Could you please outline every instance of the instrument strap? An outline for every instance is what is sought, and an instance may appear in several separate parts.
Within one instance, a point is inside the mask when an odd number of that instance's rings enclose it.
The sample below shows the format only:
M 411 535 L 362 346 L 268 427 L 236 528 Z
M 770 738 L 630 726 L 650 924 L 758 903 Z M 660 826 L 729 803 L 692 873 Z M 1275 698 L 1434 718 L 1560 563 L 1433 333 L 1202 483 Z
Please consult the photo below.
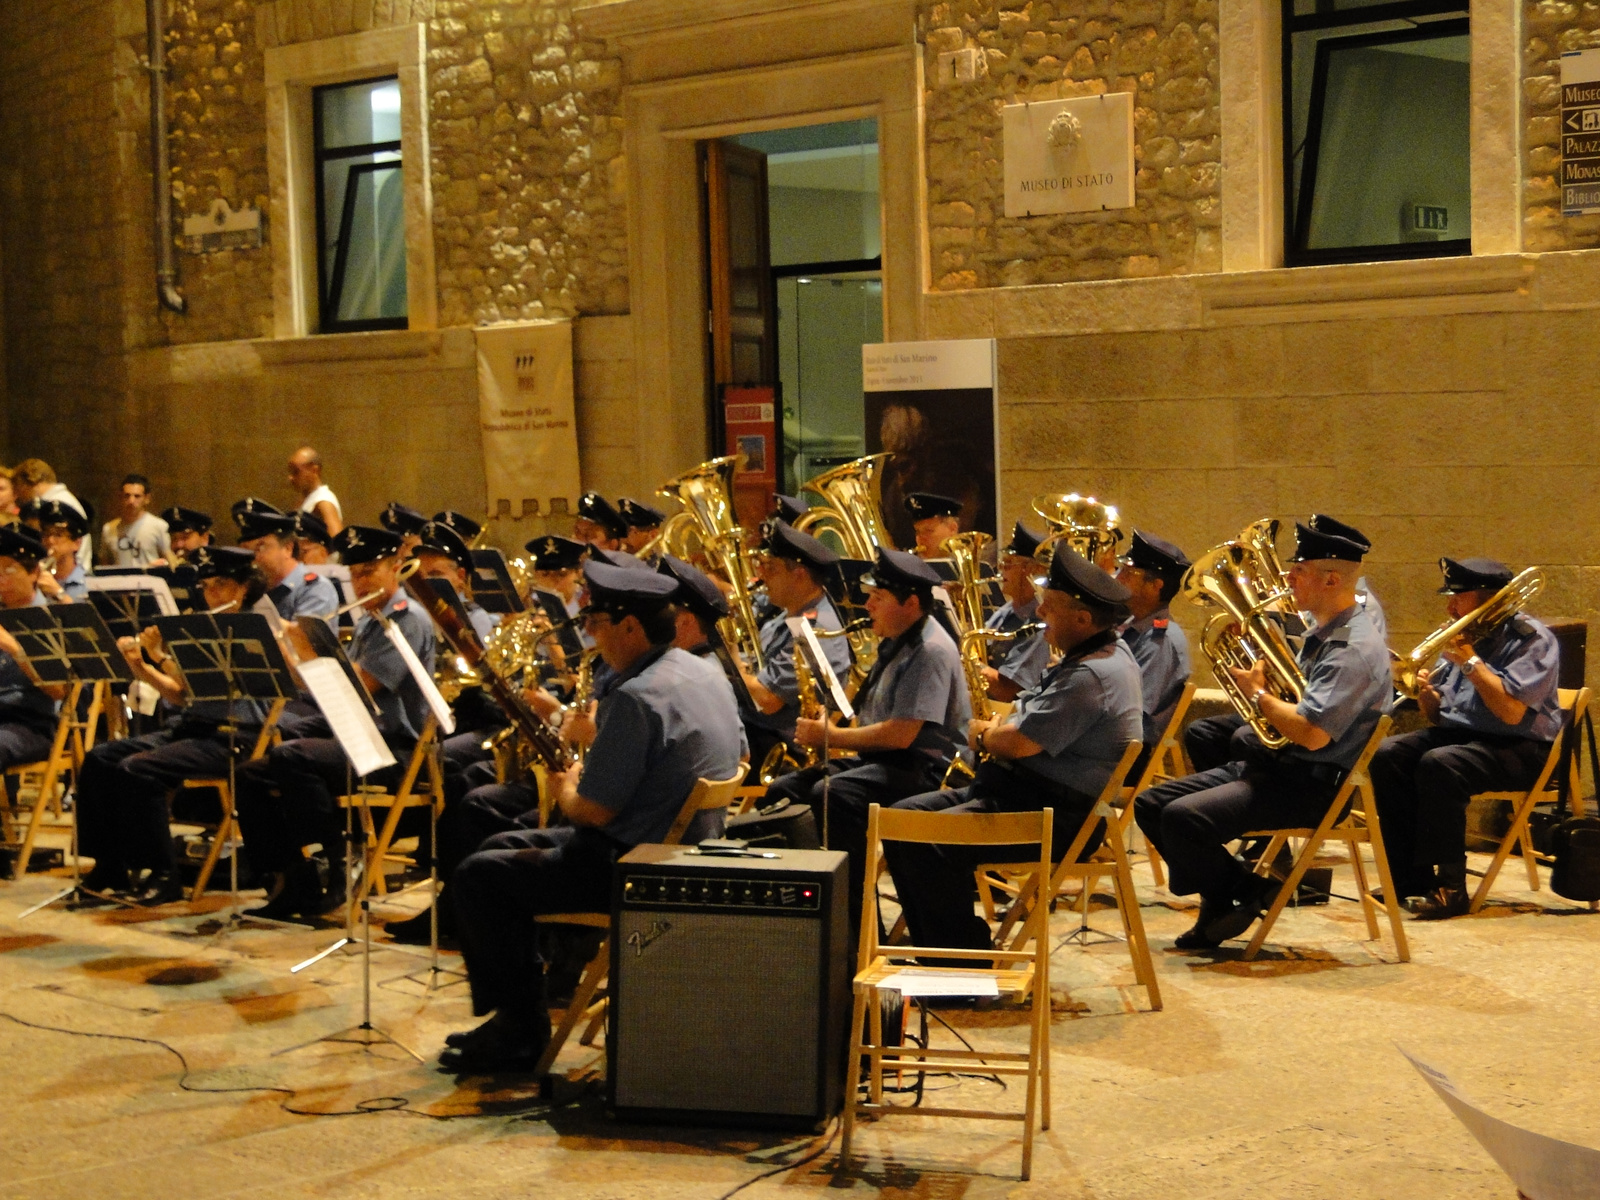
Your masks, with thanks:
M 1587 731 L 1592 778 L 1600 789 L 1600 753 L 1597 749 L 1591 714 L 1586 709 L 1581 723 L 1571 722 L 1562 732 L 1564 744 L 1560 762 L 1558 796 L 1558 811 L 1568 810 L 1574 765 L 1576 764 L 1583 733 Z

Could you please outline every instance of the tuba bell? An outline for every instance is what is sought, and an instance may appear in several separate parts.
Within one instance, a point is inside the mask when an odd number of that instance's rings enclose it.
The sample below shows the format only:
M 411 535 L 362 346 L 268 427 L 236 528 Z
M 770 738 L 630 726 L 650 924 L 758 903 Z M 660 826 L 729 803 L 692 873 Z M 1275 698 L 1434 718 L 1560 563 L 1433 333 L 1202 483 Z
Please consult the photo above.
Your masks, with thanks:
M 799 531 L 818 536 L 823 532 L 832 532 L 839 542 L 844 556 L 869 561 L 875 559 L 878 548 L 894 548 L 881 513 L 881 469 L 892 454 L 883 452 L 856 459 L 816 476 L 802 484 L 800 490 L 822 497 L 825 503 L 811 506 L 794 525 Z
M 941 542 L 941 548 L 951 560 L 956 572 L 954 587 L 948 588 L 963 634 L 982 629 L 985 622 L 983 598 L 987 589 L 980 571 L 980 557 L 987 546 L 994 540 L 991 535 L 977 530 L 953 535 Z
M 1098 501 L 1095 497 L 1067 493 L 1036 495 L 1031 502 L 1032 510 L 1046 521 L 1051 531 L 1035 550 L 1035 557 L 1044 567 L 1049 568 L 1057 543 L 1064 542 L 1088 561 L 1100 565 L 1097 560 L 1108 552 L 1114 553 L 1118 543 L 1123 537 L 1118 510 L 1115 506 Z
M 734 455 L 710 459 L 657 488 L 659 496 L 678 501 L 685 511 L 668 519 L 661 532 L 662 545 L 669 552 L 675 552 L 671 542 L 681 542 L 691 531 L 698 535 L 701 551 L 710 569 L 722 575 L 730 585 L 731 622 L 733 635 L 724 639 L 738 648 L 760 669 L 763 664 L 759 627 L 753 602 L 754 568 L 735 510 L 733 480 L 742 456 Z
M 1201 649 L 1211 664 L 1218 683 L 1240 716 L 1249 724 L 1265 746 L 1276 749 L 1289 743 L 1262 715 L 1256 701 L 1242 691 L 1227 668 L 1249 670 L 1257 660 L 1266 660 L 1266 689 L 1287 703 L 1299 704 L 1306 682 L 1275 613 L 1287 596 L 1287 586 L 1277 586 L 1275 549 L 1269 561 L 1264 555 L 1262 539 L 1268 547 L 1277 522 L 1271 520 L 1247 527 L 1241 540 L 1224 543 L 1203 554 L 1188 568 L 1178 593 L 1194 604 L 1221 609 L 1208 621 L 1201 635 Z
M 1529 567 L 1520 573 L 1482 605 L 1459 618 L 1447 621 L 1422 640 L 1409 653 L 1392 664 L 1395 687 L 1402 695 L 1415 699 L 1420 691 L 1421 681 L 1430 674 L 1435 661 L 1446 646 L 1460 636 L 1473 643 L 1481 640 L 1527 605 L 1544 587 L 1544 578 L 1539 567 Z

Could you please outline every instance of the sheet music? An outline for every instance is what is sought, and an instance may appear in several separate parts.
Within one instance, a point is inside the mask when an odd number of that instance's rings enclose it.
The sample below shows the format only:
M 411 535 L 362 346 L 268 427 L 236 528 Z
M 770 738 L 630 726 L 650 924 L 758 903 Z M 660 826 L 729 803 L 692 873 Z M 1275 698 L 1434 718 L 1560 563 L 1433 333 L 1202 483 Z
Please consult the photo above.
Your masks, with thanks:
M 845 722 L 854 719 L 855 713 L 842 685 L 823 652 L 809 619 L 803 616 L 786 618 L 786 623 L 795 639 L 795 644 L 805 656 L 815 679 L 824 685 L 833 702 L 833 706 Z
M 177 615 L 179 610 L 167 581 L 153 575 L 139 574 L 117 576 L 89 575 L 84 579 L 89 592 L 124 593 L 130 592 L 153 596 L 156 601 L 160 615 Z
M 446 735 L 455 733 L 455 722 L 453 714 L 432 679 L 397 626 L 391 622 L 385 624 L 385 633 L 402 657 L 422 692 L 441 730 Z
M 331 658 L 316 658 L 303 661 L 299 667 L 301 675 L 322 713 L 358 775 L 365 776 L 397 762 L 381 736 L 366 707 L 358 696 L 338 663 Z
M 909 968 L 888 976 L 877 986 L 897 990 L 906 997 L 999 997 L 998 980 L 992 976 L 967 975 L 959 972 Z
M 1491 1116 L 1464 1095 L 1448 1076 L 1397 1046 L 1457 1118 L 1462 1122 L 1524 1195 L 1535 1200 L 1588 1200 L 1600 1193 L 1600 1150 L 1539 1134 Z

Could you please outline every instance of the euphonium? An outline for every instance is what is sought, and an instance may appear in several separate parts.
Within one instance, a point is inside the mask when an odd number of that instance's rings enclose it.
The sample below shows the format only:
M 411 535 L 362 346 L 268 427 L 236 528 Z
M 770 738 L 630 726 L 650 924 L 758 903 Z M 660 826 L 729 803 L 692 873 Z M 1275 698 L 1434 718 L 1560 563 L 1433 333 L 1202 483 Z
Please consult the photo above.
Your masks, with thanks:
M 1043 540 L 1035 552 L 1035 558 L 1046 567 L 1050 565 L 1056 544 L 1063 541 L 1092 564 L 1107 551 L 1113 551 L 1123 536 L 1117 507 L 1098 501 L 1094 496 L 1081 496 L 1076 493 L 1036 495 L 1031 502 L 1033 510 L 1047 522 L 1051 531 Z
M 1269 691 L 1289 704 L 1299 704 L 1306 682 L 1279 623 L 1270 614 L 1285 596 L 1281 590 L 1268 590 L 1262 584 L 1271 580 L 1271 565 L 1259 558 L 1259 549 L 1238 541 L 1221 544 L 1201 556 L 1187 569 L 1179 593 L 1192 603 L 1221 608 L 1205 625 L 1200 642 L 1218 683 L 1239 713 L 1268 748 L 1280 748 L 1289 742 L 1263 717 L 1255 701 L 1242 691 L 1227 668 L 1249 670 L 1258 659 L 1266 661 L 1266 685 Z
M 963 633 L 983 629 L 985 618 L 983 600 L 986 586 L 980 572 L 980 555 L 993 538 L 986 533 L 973 531 L 955 535 L 943 541 L 941 547 L 953 562 L 957 576 L 954 588 L 949 589 Z
M 799 530 L 817 537 L 823 532 L 833 532 L 845 557 L 873 561 L 879 548 L 894 548 L 881 513 L 881 469 L 892 454 L 884 452 L 863 457 L 829 470 L 801 484 L 800 490 L 821 496 L 825 503 L 811 506 L 794 525 Z
M 741 457 L 736 455 L 714 458 L 669 481 L 657 490 L 661 496 L 679 501 L 698 529 L 708 565 L 727 579 L 731 587 L 732 627 L 736 636 L 724 639 L 743 650 L 758 668 L 763 664 L 759 628 L 752 599 L 754 572 L 734 506 L 733 479 Z M 662 527 L 663 538 L 674 522 L 671 517 Z
M 1528 567 L 1484 603 L 1461 617 L 1445 622 L 1421 641 L 1409 653 L 1392 664 L 1396 690 L 1415 700 L 1420 690 L 1421 680 L 1430 674 L 1435 660 L 1447 645 L 1461 636 L 1471 644 L 1481 640 L 1527 605 L 1543 589 L 1544 578 L 1539 567 Z

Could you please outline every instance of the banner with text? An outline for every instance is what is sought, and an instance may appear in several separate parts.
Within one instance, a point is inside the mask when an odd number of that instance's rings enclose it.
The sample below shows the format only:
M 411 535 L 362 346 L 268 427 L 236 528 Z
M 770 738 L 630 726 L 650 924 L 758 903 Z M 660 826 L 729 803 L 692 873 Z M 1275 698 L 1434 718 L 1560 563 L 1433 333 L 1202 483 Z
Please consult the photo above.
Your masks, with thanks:
M 487 512 L 515 517 L 557 511 L 575 512 L 581 490 L 575 418 L 571 321 L 562 320 L 480 328 L 476 332 L 481 430 L 487 494 Z
M 997 399 L 996 342 L 992 338 L 863 345 L 866 452 L 890 451 L 893 455 L 883 470 L 882 513 L 897 546 L 910 547 L 915 540 L 903 497 L 922 490 L 961 499 L 961 529 L 997 533 Z

